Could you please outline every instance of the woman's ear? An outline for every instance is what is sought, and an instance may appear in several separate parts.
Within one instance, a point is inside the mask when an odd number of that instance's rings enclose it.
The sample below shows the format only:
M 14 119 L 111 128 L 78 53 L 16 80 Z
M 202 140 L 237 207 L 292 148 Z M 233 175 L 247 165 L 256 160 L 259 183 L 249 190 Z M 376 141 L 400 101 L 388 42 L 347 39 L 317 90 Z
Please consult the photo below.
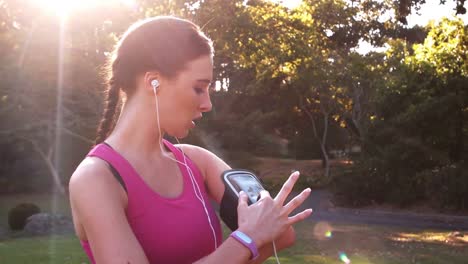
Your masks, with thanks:
M 143 79 L 145 90 L 152 93 L 159 91 L 161 87 L 161 83 L 160 76 L 157 72 L 146 72 Z

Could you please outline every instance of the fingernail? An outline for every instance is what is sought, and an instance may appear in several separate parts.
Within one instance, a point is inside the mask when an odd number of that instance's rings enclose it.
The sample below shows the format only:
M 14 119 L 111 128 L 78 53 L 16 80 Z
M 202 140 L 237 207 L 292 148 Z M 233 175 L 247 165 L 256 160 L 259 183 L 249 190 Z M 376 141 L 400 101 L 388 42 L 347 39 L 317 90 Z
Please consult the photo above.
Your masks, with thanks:
M 311 191 L 310 187 L 309 189 L 308 187 L 306 190 L 305 188 L 305 192 L 310 193 Z
M 299 171 L 295 171 L 292 175 L 293 178 L 296 179 L 299 177 L 300 173 Z
M 310 208 L 306 210 L 308 213 L 312 213 L 314 211 L 312 210 L 314 209 Z

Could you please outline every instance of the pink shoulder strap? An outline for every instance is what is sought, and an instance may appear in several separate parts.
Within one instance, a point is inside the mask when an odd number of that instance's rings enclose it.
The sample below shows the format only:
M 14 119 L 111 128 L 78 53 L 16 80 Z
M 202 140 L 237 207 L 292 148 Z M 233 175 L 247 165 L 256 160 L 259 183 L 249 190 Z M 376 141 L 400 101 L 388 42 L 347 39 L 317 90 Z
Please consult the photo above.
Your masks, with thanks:
M 182 150 L 175 146 L 167 140 L 163 140 L 164 144 L 169 148 L 179 162 L 184 163 L 184 156 L 188 166 L 192 172 L 195 179 L 200 186 L 201 184 L 201 188 L 204 189 L 204 182 L 203 177 L 199 169 L 193 161 L 186 155 L 182 152 Z M 184 165 L 179 164 L 182 169 L 187 173 L 187 177 L 188 175 L 189 177 L 187 169 Z
M 164 139 L 163 138 L 163 142 L 166 147 L 172 152 L 177 160 L 181 162 L 183 161 L 183 158 L 181 150 L 173 145 L 172 143 Z
M 125 159 L 119 154 L 114 150 L 112 148 L 105 144 L 98 144 L 89 152 L 87 156 L 90 157 L 97 157 L 107 162 L 114 167 L 121 176 L 122 176 L 128 173 L 134 173 L 133 169 L 126 159 Z
M 98 144 L 88 153 L 87 157 L 97 157 L 105 161 L 111 165 L 118 173 L 126 185 L 127 191 L 131 185 L 139 184 L 134 179 L 139 178 L 137 173 L 128 161 L 117 152 L 109 146 L 105 144 Z

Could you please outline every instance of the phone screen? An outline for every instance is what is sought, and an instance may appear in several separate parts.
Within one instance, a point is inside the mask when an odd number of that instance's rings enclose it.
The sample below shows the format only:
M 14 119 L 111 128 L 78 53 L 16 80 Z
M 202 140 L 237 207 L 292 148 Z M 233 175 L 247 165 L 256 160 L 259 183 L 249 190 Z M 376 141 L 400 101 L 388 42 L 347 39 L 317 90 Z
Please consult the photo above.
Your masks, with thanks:
M 249 198 L 252 202 L 252 203 L 256 202 L 261 190 L 263 190 L 264 189 L 255 177 L 245 173 L 242 173 L 238 174 L 233 174 L 229 176 L 229 179 L 233 187 L 236 189 L 236 190 L 238 194 L 241 190 L 245 192 L 249 197 Z

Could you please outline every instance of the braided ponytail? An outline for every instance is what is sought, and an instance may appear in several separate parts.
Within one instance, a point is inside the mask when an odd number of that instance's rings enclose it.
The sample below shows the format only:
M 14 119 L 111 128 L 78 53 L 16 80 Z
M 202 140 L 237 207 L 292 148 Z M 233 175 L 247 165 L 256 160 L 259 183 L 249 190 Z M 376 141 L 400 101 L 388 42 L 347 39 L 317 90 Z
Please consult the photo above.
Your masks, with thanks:
M 99 144 L 103 142 L 109 134 L 115 124 L 115 118 L 117 114 L 117 107 L 119 103 L 120 99 L 120 87 L 116 82 L 114 77 L 111 77 L 108 82 L 108 88 L 106 92 L 106 105 L 103 112 L 103 116 L 101 120 L 97 131 L 97 135 L 95 140 L 95 144 Z

